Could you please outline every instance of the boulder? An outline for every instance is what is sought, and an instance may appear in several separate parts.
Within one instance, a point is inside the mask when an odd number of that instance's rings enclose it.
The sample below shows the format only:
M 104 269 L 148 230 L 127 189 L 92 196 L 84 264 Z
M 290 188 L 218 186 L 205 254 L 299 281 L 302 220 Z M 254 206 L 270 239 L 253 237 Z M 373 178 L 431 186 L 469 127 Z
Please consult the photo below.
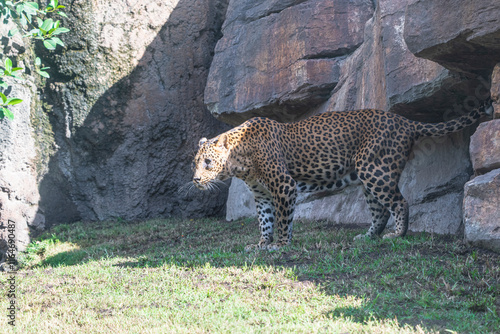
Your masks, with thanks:
M 500 169 L 495 169 L 483 175 L 476 177 L 465 185 L 465 192 L 463 205 L 464 209 L 465 240 L 475 245 L 500 252 Z
M 334 2 L 323 0 L 273 2 L 248 0 L 249 1 L 231 1 L 222 31 L 223 37 L 217 44 L 205 92 L 205 103 L 214 116 L 221 120 L 234 125 L 254 116 L 263 115 L 282 121 L 293 121 L 311 113 L 313 108 L 328 99 L 331 92 L 339 80 L 339 66 L 344 58 L 358 48 L 363 41 L 363 30 L 365 23 L 373 14 L 373 2 L 364 0 L 342 1 Z
M 191 189 L 188 185 L 192 176 L 191 161 L 201 136 L 211 137 L 226 130 L 227 126 L 211 117 L 203 102 L 203 94 L 214 47 L 224 18 L 227 2 L 204 0 L 166 1 L 162 0 L 142 1 L 113 0 L 104 2 L 74 1 L 68 8 L 69 18 L 64 24 L 72 30 L 65 38 L 65 51 L 51 58 L 58 70 L 46 95 L 58 149 L 47 163 L 50 167 L 40 181 L 40 206 L 45 212 L 47 225 L 80 220 L 93 221 L 119 218 L 128 220 L 175 216 L 186 217 L 197 217 L 223 214 L 227 190 L 216 196 Z
M 470 1 L 466 0 L 444 0 L 440 1 L 426 0 L 418 0 L 409 2 L 406 13 L 406 22 L 404 32 L 404 39 L 410 51 L 416 55 L 436 62 L 451 70 L 470 75 L 477 75 L 488 76 L 494 66 L 500 59 L 500 2 L 489 0 Z
M 257 217 L 256 206 L 253 195 L 251 191 L 246 185 L 243 181 L 237 178 L 232 178 L 231 183 L 229 190 L 229 194 L 226 205 L 226 220 L 230 221 L 237 220 L 242 218 L 251 217 Z
M 492 74 L 491 83 L 491 90 L 490 88 L 492 102 L 494 109 L 494 116 L 493 114 L 494 119 L 499 119 L 500 117 L 500 63 L 497 63 L 493 70 Z
M 460 231 L 462 224 L 462 205 L 464 184 L 470 179 L 471 163 L 469 159 L 467 147 L 471 129 L 461 132 L 441 137 L 429 137 L 419 140 L 415 145 L 411 156 L 403 172 L 399 185 L 402 193 L 409 203 L 409 230 L 416 232 L 424 231 L 441 234 L 455 234 Z
M 294 214 L 294 219 L 301 220 L 324 220 L 334 224 L 370 224 L 371 218 L 361 187 L 352 187 L 346 189 L 336 197 L 336 201 L 331 201 L 331 197 L 327 197 L 318 199 L 311 199 L 309 195 L 301 194 L 298 195 L 296 210 Z M 236 178 L 233 178 L 229 192 L 226 214 L 226 220 L 230 221 L 248 217 L 257 217 L 256 207 L 253 195 L 244 182 Z
M 483 174 L 495 169 L 500 168 L 500 119 L 496 119 L 488 122 L 481 123 L 471 138 L 470 145 L 470 155 L 475 173 L 478 174 Z

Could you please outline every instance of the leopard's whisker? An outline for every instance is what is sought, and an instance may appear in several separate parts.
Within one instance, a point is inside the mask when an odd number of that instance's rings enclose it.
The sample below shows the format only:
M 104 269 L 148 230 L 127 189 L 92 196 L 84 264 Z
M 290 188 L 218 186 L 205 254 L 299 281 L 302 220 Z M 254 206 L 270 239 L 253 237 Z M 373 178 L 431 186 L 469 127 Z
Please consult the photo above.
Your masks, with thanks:
M 178 194 L 182 195 L 183 196 L 188 196 L 193 188 L 194 188 L 194 185 L 192 181 L 190 181 L 185 184 L 179 187 L 178 191 L 177 189 Z
M 214 181 L 220 186 L 222 186 L 226 188 L 229 188 L 229 185 L 225 182 L 221 180 L 218 179 Z

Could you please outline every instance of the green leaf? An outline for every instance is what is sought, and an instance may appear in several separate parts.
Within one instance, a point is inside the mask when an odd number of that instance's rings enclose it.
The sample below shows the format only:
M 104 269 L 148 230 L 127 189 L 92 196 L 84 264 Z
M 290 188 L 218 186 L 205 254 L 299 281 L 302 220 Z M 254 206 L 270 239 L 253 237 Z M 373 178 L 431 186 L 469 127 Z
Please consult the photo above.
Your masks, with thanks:
M 23 68 L 19 67 L 14 67 L 16 68 L 12 68 L 12 72 L 19 71 L 19 70 L 23 70 Z
M 25 2 L 26 6 L 28 6 L 32 9 L 36 11 L 40 10 L 39 9 L 39 7 L 38 3 L 34 2 L 26 2 L 26 4 Z
M 2 100 L 4 105 L 7 101 L 7 98 L 4 94 L 0 92 L 0 97 Z
M 23 35 L 23 37 L 32 37 L 39 34 L 40 32 L 40 30 L 38 29 L 34 29 L 30 30 L 27 34 Z
M 22 27 L 27 26 L 28 22 L 25 16 L 23 15 L 20 20 L 21 20 L 21 25 L 24 26 Z
M 50 19 L 45 20 L 40 28 L 41 30 L 50 31 L 48 30 L 52 29 L 53 25 L 53 20 L 49 18 Z
M 48 78 L 50 78 L 50 75 L 46 72 L 41 70 L 37 70 L 37 73 L 43 77 Z
M 52 40 L 53 41 L 57 44 L 62 46 L 63 47 L 65 46 L 63 42 L 57 37 L 53 37 Z
M 8 84 L 5 82 L 1 80 L 0 81 L 0 87 L 6 89 L 8 88 Z
M 41 59 L 38 57 L 36 57 L 35 61 L 35 65 L 38 66 L 42 65 L 41 64 Z
M 5 116 L 9 119 L 12 120 L 14 119 L 14 115 L 10 110 L 6 108 L 2 108 L 3 114 Z
M 9 74 L 12 70 L 12 60 L 10 58 L 6 58 L 5 63 L 5 72 L 9 72 Z
M 70 29 L 62 27 L 58 28 L 53 32 L 53 35 L 57 35 L 62 33 L 66 33 L 70 31 Z
M 43 20 L 40 18 L 38 17 L 36 18 L 38 26 L 41 27 L 43 24 Z
M 18 98 L 8 98 L 6 104 L 7 105 L 15 105 L 23 102 L 23 100 Z
M 20 15 L 22 15 L 22 13 L 24 10 L 24 4 L 22 3 L 16 6 L 16 12 Z
M 68 18 L 68 17 L 64 12 L 60 11 L 58 11 L 57 14 L 63 17 Z
M 66 8 L 66 6 L 62 5 L 58 5 L 57 8 L 58 9 Z
M 9 29 L 8 36 L 11 37 L 17 34 L 20 31 L 16 28 L 14 28 L 10 30 Z
M 55 50 L 57 45 L 58 44 L 51 39 L 48 39 L 43 41 L 44 46 L 49 50 Z

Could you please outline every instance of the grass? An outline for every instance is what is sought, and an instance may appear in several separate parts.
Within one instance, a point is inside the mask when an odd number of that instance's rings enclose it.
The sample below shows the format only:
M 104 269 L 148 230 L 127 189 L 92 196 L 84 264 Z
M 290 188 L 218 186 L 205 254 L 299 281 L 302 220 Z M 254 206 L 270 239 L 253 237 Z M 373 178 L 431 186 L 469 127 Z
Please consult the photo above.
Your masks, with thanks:
M 353 242 L 353 237 L 362 231 L 321 222 L 296 222 L 293 245 L 276 252 L 244 252 L 244 245 L 258 241 L 257 223 L 253 220 L 229 222 L 208 219 L 185 221 L 172 219 L 141 222 L 107 222 L 88 224 L 79 223 L 57 226 L 37 239 L 20 258 L 22 267 L 16 275 L 17 304 L 16 327 L 8 326 L 6 312 L 0 315 L 0 328 L 19 333 L 362 333 L 498 333 L 500 326 L 500 255 L 469 247 L 456 238 L 417 234 L 411 235 L 404 239 Z M 8 273 L 0 275 L 0 291 L 6 295 Z M 8 298 L 0 298 L 0 309 L 6 310 Z

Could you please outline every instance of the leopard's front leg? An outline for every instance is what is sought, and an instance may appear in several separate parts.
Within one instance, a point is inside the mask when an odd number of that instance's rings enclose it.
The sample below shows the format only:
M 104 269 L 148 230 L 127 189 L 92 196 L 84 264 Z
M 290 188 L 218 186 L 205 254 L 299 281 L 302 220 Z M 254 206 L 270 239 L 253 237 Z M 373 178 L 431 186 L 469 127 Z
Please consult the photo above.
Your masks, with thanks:
M 260 233 L 260 239 L 258 244 L 252 244 L 245 247 L 246 252 L 256 249 L 267 249 L 267 246 L 273 241 L 273 237 L 275 217 L 275 212 L 272 195 L 259 181 L 246 181 L 245 182 L 252 192 L 255 200 L 257 209 Z
M 292 240 L 293 220 L 297 195 L 296 182 L 287 172 L 286 174 L 279 176 L 279 182 L 277 186 L 272 189 L 275 212 L 276 225 L 278 233 L 278 239 L 276 243 L 269 244 L 267 247 L 268 250 L 276 250 L 290 244 Z

